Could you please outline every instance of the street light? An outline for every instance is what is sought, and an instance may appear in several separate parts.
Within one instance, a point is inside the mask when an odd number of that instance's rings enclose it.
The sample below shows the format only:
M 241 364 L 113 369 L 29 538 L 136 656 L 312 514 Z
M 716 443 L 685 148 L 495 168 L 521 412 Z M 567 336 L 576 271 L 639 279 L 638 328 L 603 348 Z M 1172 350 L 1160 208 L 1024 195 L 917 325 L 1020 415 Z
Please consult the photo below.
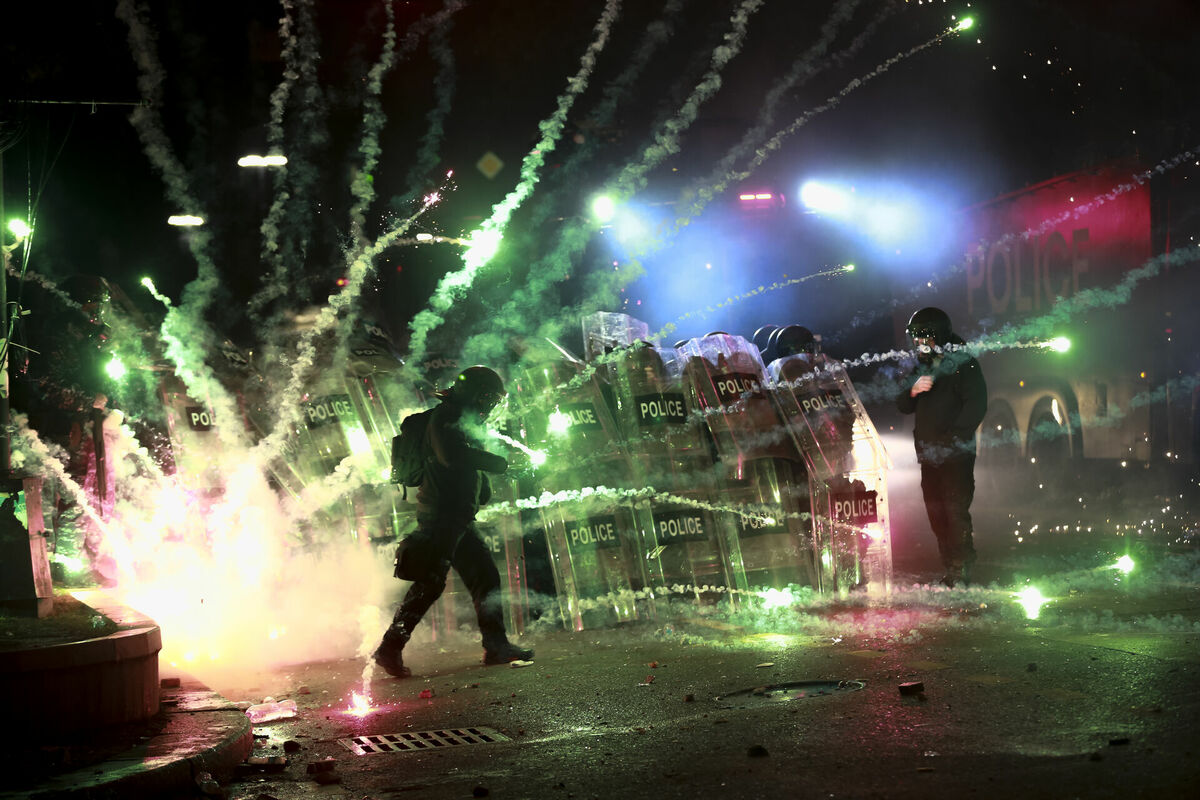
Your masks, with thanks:
M 167 221 L 169 225 L 181 227 L 193 227 L 202 226 L 205 222 L 204 218 L 194 215 L 170 215 Z
M 261 167 L 284 166 L 289 162 L 286 156 L 277 154 L 264 156 L 258 155 L 247 155 L 238 159 L 237 164 L 241 167 Z

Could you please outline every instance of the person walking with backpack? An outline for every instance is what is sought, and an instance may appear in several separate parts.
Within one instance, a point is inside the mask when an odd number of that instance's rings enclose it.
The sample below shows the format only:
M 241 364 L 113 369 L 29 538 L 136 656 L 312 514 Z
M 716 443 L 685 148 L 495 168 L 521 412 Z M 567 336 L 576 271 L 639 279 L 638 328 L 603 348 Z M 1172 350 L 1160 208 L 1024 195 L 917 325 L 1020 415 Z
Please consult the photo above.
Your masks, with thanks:
M 484 649 L 483 663 L 491 665 L 531 659 L 534 651 L 509 643 L 502 615 L 499 572 L 474 524 L 479 507 L 490 499 L 490 486 L 485 473 L 500 474 L 508 468 L 505 457 L 485 451 L 471 434 L 506 395 L 503 381 L 493 369 L 476 365 L 463 370 L 449 389 L 438 394 L 442 402 L 431 410 L 405 419 L 394 454 L 408 454 L 420 464 L 392 465 L 403 482 L 417 486 L 417 531 L 401 541 L 396 558 L 396 577 L 413 581 L 373 657 L 376 664 L 393 677 L 408 678 L 412 671 L 403 663 L 402 652 L 417 624 L 443 592 L 450 567 L 460 575 L 473 600 Z

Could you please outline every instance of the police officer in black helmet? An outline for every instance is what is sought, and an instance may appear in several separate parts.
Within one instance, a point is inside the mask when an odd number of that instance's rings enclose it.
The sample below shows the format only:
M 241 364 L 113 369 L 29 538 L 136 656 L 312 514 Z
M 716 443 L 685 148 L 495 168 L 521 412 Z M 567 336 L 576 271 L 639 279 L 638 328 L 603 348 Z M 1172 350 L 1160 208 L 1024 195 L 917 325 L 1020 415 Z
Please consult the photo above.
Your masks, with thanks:
M 949 316 L 940 309 L 928 306 L 912 314 L 906 329 L 916 348 L 918 363 L 896 398 L 897 407 L 902 413 L 915 414 L 914 441 L 922 478 L 921 486 L 928 517 L 937 541 L 945 572 L 942 583 L 949 586 L 968 581 L 975 556 L 970 508 L 974 493 L 975 434 L 985 415 L 987 406 L 986 385 L 978 362 L 962 348 L 964 341 L 953 332 Z
M 480 506 L 489 500 L 490 486 L 484 473 L 501 474 L 508 468 L 505 458 L 482 449 L 471 433 L 506 395 L 501 377 L 487 366 L 471 366 L 460 373 L 451 388 L 438 394 L 442 402 L 432 410 L 423 443 L 424 475 L 417 494 L 418 527 L 398 556 L 398 577 L 402 569 L 413 582 L 374 655 L 374 661 L 390 675 L 403 678 L 412 674 L 403 662 L 402 651 L 417 624 L 443 591 L 448 571 L 452 566 L 462 579 L 473 599 L 484 648 L 484 664 L 498 664 L 531 659 L 534 651 L 517 647 L 508 641 L 502 615 L 499 573 L 473 522 Z

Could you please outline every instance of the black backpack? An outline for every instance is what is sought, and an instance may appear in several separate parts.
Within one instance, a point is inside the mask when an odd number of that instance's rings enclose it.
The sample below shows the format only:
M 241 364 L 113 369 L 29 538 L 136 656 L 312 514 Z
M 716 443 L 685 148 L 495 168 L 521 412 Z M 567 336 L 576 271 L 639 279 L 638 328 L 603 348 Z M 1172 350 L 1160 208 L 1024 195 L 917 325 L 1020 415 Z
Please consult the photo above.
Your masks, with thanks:
M 404 497 L 407 498 L 407 487 L 416 487 L 420 485 L 424 477 L 425 455 L 424 443 L 432 409 L 409 415 L 402 420 L 399 434 L 393 437 L 391 453 L 391 482 L 404 486 Z

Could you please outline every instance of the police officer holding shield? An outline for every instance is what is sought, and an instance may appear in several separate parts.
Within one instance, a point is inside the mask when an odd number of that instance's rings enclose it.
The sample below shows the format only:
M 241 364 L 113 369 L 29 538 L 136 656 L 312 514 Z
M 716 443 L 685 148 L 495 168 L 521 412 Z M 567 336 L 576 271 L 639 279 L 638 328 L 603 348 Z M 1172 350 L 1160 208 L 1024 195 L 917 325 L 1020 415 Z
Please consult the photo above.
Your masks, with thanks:
M 449 568 L 454 567 L 472 596 L 484 648 L 484 664 L 498 664 L 531 659 L 534 651 L 518 647 L 508 641 L 501 608 L 499 571 L 473 522 L 480 506 L 489 500 L 490 488 L 485 473 L 500 474 L 508 468 L 504 457 L 490 453 L 473 443 L 470 435 L 507 394 L 500 376 L 486 366 L 472 366 L 462 371 L 450 389 L 440 393 L 441 403 L 432 410 L 421 445 L 425 468 L 417 496 L 418 530 L 405 539 L 398 551 L 396 576 L 413 581 L 373 657 L 376 663 L 393 677 L 408 678 L 412 671 L 403 663 L 402 652 L 417 624 L 443 592 Z
M 918 364 L 896 397 L 897 408 L 903 413 L 915 415 L 914 436 L 917 458 L 921 468 L 921 487 L 929 521 L 936 538 L 945 573 L 941 582 L 948 587 L 969 581 L 975 555 L 970 507 L 974 494 L 975 434 L 985 415 L 987 407 L 987 389 L 979 363 L 962 348 L 963 340 L 953 332 L 949 316 L 941 309 L 929 307 L 918 310 L 911 317 L 905 329 L 916 347 Z

